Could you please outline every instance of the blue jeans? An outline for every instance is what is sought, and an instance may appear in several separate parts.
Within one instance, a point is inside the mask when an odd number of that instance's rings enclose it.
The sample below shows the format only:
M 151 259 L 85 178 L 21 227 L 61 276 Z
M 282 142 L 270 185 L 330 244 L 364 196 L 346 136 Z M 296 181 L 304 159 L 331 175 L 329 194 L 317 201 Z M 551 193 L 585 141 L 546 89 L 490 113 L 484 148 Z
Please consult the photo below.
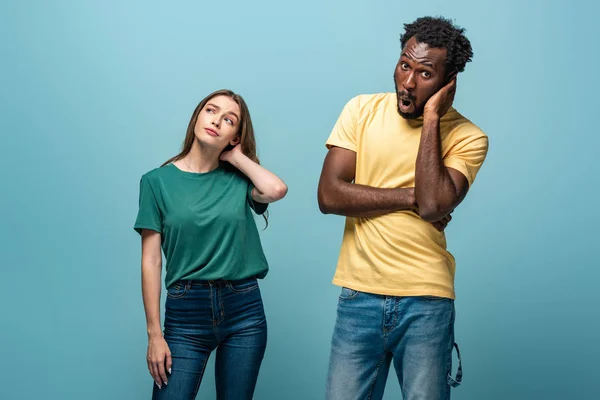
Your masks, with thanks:
M 256 279 L 248 279 L 241 281 L 180 281 L 168 288 L 165 309 L 164 336 L 172 355 L 172 372 L 168 377 L 168 385 L 163 385 L 161 390 L 154 384 L 153 400 L 195 400 L 207 362 L 212 351 L 217 348 L 215 368 L 217 400 L 248 400 L 252 399 L 267 341 L 267 327 L 260 290 Z
M 434 297 L 397 297 L 371 294 L 343 288 L 339 299 L 336 323 L 333 334 L 326 393 L 327 400 L 361 400 L 382 399 L 390 365 L 393 360 L 404 400 L 450 400 L 450 387 L 460 384 L 462 370 L 459 357 L 459 368 L 456 379 L 451 377 L 455 313 L 454 300 Z

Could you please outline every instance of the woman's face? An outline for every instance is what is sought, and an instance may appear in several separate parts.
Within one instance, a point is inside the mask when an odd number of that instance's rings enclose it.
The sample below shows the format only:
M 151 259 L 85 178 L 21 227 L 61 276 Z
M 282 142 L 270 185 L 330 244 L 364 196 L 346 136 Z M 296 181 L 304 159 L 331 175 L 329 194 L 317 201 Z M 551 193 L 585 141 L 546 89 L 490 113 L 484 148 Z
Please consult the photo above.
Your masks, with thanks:
M 194 130 L 195 135 L 197 140 L 204 146 L 220 150 L 224 149 L 229 145 L 235 145 L 239 143 L 240 138 L 238 134 L 240 127 L 240 107 L 234 100 L 227 96 L 220 95 L 214 97 L 208 101 L 198 115 L 197 121 Z

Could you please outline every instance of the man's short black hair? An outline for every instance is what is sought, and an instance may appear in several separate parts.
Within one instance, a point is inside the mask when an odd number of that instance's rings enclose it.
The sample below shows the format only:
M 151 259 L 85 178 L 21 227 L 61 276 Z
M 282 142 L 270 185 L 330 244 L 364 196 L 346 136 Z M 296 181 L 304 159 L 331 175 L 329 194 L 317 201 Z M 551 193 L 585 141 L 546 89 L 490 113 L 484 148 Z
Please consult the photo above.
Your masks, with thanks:
M 404 25 L 405 31 L 401 36 L 400 41 L 403 50 L 408 41 L 414 36 L 418 42 L 427 44 L 429 47 L 444 48 L 447 50 L 446 71 L 449 73 L 453 71 L 458 72 L 464 71 L 466 63 L 471 61 L 473 54 L 472 48 L 469 40 L 464 35 L 464 29 L 453 24 L 451 20 L 441 17 L 433 17 L 428 16 L 419 18 L 413 22 Z

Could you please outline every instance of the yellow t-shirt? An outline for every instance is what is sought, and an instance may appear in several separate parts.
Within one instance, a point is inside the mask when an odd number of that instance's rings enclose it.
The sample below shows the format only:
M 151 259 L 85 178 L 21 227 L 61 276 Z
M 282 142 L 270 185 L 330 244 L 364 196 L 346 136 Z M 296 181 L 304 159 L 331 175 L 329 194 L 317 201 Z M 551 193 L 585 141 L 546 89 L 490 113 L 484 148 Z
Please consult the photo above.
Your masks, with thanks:
M 334 284 L 370 293 L 399 296 L 415 296 L 426 295 L 455 298 L 454 288 L 455 258 L 447 251 L 445 235 L 411 211 L 399 211 L 372 218 L 361 218 L 347 217 L 337 269 L 333 280 Z M 335 146 L 351 150 L 357 153 L 355 183 L 382 188 L 409 188 L 415 185 L 415 167 L 423 119 L 406 120 L 398 114 L 395 92 L 370 95 L 360 95 L 350 100 L 344 108 L 326 144 L 328 148 Z M 443 164 L 462 172 L 471 186 L 487 154 L 488 140 L 484 132 L 452 108 L 440 121 Z

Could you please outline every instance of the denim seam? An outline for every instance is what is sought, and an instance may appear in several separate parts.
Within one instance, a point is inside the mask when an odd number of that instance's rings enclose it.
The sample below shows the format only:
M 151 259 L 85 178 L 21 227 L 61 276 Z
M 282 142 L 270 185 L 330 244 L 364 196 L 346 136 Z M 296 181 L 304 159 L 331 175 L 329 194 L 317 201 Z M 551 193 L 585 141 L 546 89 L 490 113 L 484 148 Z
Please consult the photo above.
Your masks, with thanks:
M 452 299 L 444 297 L 437 296 L 431 295 L 422 295 L 424 296 L 419 296 L 421 299 L 431 301 L 433 302 L 438 301 L 443 301 L 452 300 Z
M 219 296 L 218 296 L 220 307 L 220 313 L 218 321 L 217 319 L 217 324 L 220 324 L 224 319 L 224 315 L 223 298 L 222 293 L 220 287 L 218 290 Z
M 213 325 L 213 330 L 215 337 L 216 342 L 219 343 L 220 341 L 218 325 L 214 324 Z
M 371 400 L 377 379 L 379 373 L 381 368 L 381 366 L 385 359 L 386 355 L 385 353 L 384 353 L 377 366 L 374 378 L 371 384 L 371 385 L 367 398 L 367 400 Z
M 234 288 L 232 284 L 229 282 L 228 281 L 227 286 L 232 292 L 237 293 L 244 293 L 249 292 L 258 288 L 258 283 L 255 284 L 249 287 L 239 290 Z
M 393 330 L 395 327 L 398 320 L 398 314 L 397 309 L 398 311 L 398 305 L 399 299 L 396 297 L 394 297 L 394 301 L 393 318 L 392 325 L 390 329 L 391 330 Z
M 397 321 L 398 316 L 397 315 L 398 303 L 398 299 L 394 297 L 394 304 L 392 320 L 391 326 L 388 328 L 386 328 L 386 324 L 387 318 L 386 319 L 387 311 L 387 303 L 388 297 L 392 297 L 390 296 L 386 296 L 386 298 L 383 303 L 384 305 L 383 309 L 384 313 L 383 318 L 383 330 L 384 336 L 385 336 L 394 329 L 395 326 Z
M 189 289 L 188 284 L 186 284 L 183 289 L 183 293 L 176 295 L 172 295 L 170 294 L 168 288 L 166 292 L 167 296 L 173 299 L 178 299 L 182 298 L 188 293 Z
M 452 377 L 452 362 L 453 344 L 453 340 L 451 340 L 449 345 L 449 349 L 447 349 L 447 353 L 449 353 L 449 354 L 446 367 L 448 372 L 447 375 L 446 379 L 446 383 L 448 387 L 451 387 L 453 378 Z
M 340 293 L 339 300 L 345 301 L 343 300 L 352 300 L 356 298 L 358 296 L 359 292 L 359 291 L 345 287 L 346 289 L 351 290 L 354 292 L 352 295 L 348 296 L 342 296 Z
M 463 377 L 462 368 L 462 362 L 459 351 L 458 346 L 453 339 L 450 351 L 450 371 L 447 377 L 447 383 L 449 387 L 456 387 L 462 384 L 462 375 Z M 451 365 L 452 361 L 452 352 L 456 346 L 457 352 L 458 364 L 457 371 L 456 380 L 452 375 Z
M 387 340 L 387 334 L 388 332 L 386 326 L 386 304 L 385 299 L 382 303 L 383 307 L 382 305 L 382 333 L 384 338 L 384 342 L 384 346 L 387 346 L 385 343 Z
M 213 285 L 209 285 L 211 294 L 211 305 L 212 315 L 211 315 L 213 330 L 217 343 L 220 341 L 219 336 L 218 323 L 216 319 L 215 320 L 214 293 L 215 287 L 214 289 Z
M 215 306 L 214 302 L 215 298 L 214 293 L 215 288 L 211 285 L 209 286 L 210 290 L 211 310 L 211 319 L 214 327 L 216 323 L 215 314 Z

